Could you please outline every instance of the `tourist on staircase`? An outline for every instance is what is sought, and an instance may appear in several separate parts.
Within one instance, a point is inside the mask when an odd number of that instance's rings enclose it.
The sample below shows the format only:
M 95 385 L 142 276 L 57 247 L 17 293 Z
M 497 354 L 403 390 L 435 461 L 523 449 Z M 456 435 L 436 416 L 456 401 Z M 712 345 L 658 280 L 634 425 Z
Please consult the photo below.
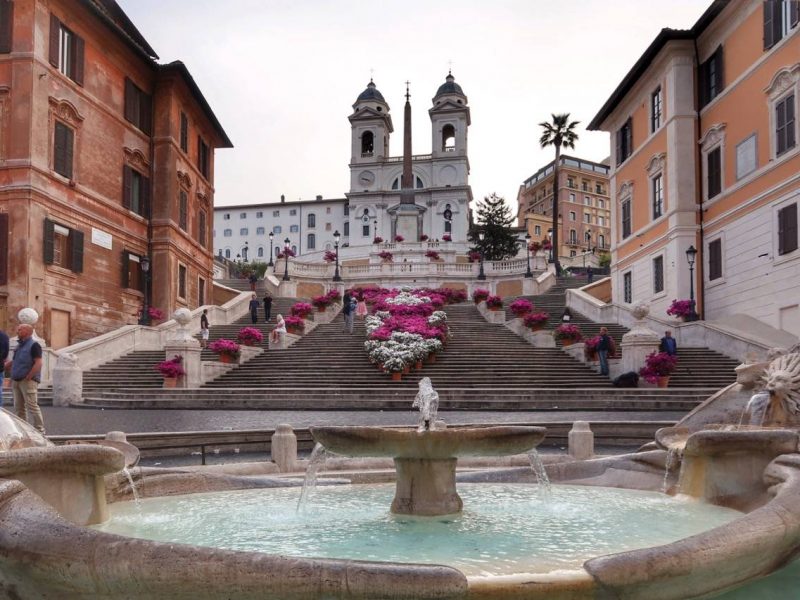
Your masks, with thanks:
M 273 299 L 271 294 L 267 291 L 263 297 L 263 301 L 265 316 L 265 322 L 268 323 L 270 319 L 271 313 L 271 308 Z
M 599 334 L 600 339 L 597 345 L 597 349 L 600 365 L 600 371 L 601 375 L 609 376 L 608 358 L 613 346 L 613 341 L 608 334 L 608 329 L 605 327 L 601 327 Z
M 665 336 L 661 339 L 659 348 L 660 352 L 664 352 L 671 356 L 677 355 L 677 344 L 675 338 L 672 337 L 672 332 L 669 330 L 665 331 Z
M 201 332 L 201 346 L 203 349 L 207 348 L 208 344 L 210 330 L 209 327 L 209 321 L 207 315 L 207 309 L 204 309 L 201 316 L 200 320 Z
M 281 314 L 278 314 L 276 318 L 276 325 L 271 332 L 271 341 L 276 344 L 280 341 L 282 341 L 287 332 L 286 327 L 285 321 Z
M 251 292 L 256 290 L 256 286 L 258 279 L 257 274 L 253 273 L 248 277 L 251 288 Z
M 566 307 L 563 312 L 562 317 L 561 319 L 563 323 L 569 323 L 571 320 L 571 312 L 569 308 L 570 307 Z
M 10 341 L 8 336 L 4 331 L 0 330 L 0 365 L 4 366 L 8 357 L 10 345 Z M 0 369 L 0 408 L 2 408 L 3 402 L 3 387 L 4 369 Z
M 251 318 L 252 324 L 257 324 L 258 314 L 259 302 L 255 293 L 253 293 L 251 299 L 249 303 L 249 307 Z
M 34 427 L 44 435 L 45 431 L 42 412 L 38 404 L 37 394 L 43 357 L 41 345 L 32 338 L 33 328 L 30 324 L 20 324 L 17 329 L 18 335 L 18 344 L 15 350 L 13 360 L 6 360 L 5 366 L 11 368 L 12 386 L 15 412 L 19 418 L 30 421 L 32 417 Z
M 354 326 L 355 306 L 355 301 L 348 291 L 346 292 L 343 298 L 343 307 L 342 311 L 344 322 L 344 330 L 352 334 Z
M 356 307 L 356 315 L 361 319 L 365 319 L 368 313 L 367 305 L 362 294 L 358 299 Z

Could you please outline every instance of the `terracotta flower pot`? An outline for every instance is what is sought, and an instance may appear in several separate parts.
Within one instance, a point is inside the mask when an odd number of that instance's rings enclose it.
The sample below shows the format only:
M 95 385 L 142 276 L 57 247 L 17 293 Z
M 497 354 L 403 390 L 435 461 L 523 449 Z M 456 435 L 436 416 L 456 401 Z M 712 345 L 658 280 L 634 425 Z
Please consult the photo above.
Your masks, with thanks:
M 415 366 L 417 371 L 421 371 L 423 366 L 423 362 L 422 360 L 418 360 Z
M 657 386 L 660 388 L 667 388 L 669 384 L 670 376 L 660 376 L 658 377 Z
M 178 378 L 174 377 L 164 377 L 163 382 L 163 388 L 167 389 L 176 388 L 177 386 Z
M 229 364 L 233 364 L 235 359 L 234 358 L 234 357 L 228 354 L 221 354 L 219 355 L 221 363 Z
M 391 373 L 391 379 L 393 382 L 397 382 L 401 381 L 402 376 L 402 372 L 395 372 Z
M 570 346 L 575 343 L 575 340 L 566 338 L 561 340 L 562 346 L 565 347 Z
M 500 307 L 489 307 L 488 309 L 493 312 L 496 312 L 500 310 Z
M 402 373 L 408 375 L 406 374 L 410 374 L 410 366 L 408 365 L 404 367 Z
M 325 312 L 326 308 L 327 307 L 321 306 L 319 307 L 317 307 L 317 312 L 321 312 L 319 313 Z
M 529 327 L 529 329 L 533 332 L 539 331 L 543 329 L 544 324 L 542 323 L 538 323 L 540 324 L 535 324 Z
M 433 364 L 436 363 L 436 354 L 434 353 L 430 353 L 426 361 L 428 365 L 429 364 Z

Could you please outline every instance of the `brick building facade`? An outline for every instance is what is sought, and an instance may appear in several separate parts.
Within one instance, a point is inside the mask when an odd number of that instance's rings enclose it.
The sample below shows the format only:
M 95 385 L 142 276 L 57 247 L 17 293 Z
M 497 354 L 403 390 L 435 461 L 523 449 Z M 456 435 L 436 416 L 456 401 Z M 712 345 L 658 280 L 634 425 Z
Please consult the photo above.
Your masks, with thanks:
M 114 0 L 0 0 L 0 327 L 12 328 L 14 314 L 23 306 L 35 307 L 42 317 L 37 332 L 56 349 L 138 321 L 149 288 L 149 304 L 169 314 L 180 306 L 192 308 L 205 303 L 210 295 L 213 262 L 211 232 L 214 194 L 214 150 L 232 145 L 183 63 L 157 64 L 157 55 Z M 141 268 L 149 261 L 149 273 Z

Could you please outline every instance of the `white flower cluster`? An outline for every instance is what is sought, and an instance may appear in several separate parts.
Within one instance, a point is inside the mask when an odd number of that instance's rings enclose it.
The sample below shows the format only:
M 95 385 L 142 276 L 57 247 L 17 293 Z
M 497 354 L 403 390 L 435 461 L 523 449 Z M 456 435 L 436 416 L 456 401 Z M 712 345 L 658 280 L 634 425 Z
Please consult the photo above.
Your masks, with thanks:
M 428 357 L 432 353 L 443 350 L 443 344 L 437 339 L 424 339 L 421 335 L 402 332 L 394 332 L 389 340 L 385 341 L 373 340 L 367 340 L 364 344 L 365 350 L 372 362 L 383 365 L 385 370 L 392 372 L 402 371 L 404 367 L 409 366 Z
M 430 325 L 435 326 L 445 325 L 447 322 L 447 314 L 443 311 L 434 311 L 430 317 L 429 316 L 427 320 Z
M 430 297 L 418 296 L 404 291 L 393 297 L 387 297 L 385 300 L 386 303 L 396 305 L 409 305 L 413 306 L 430 303 L 431 301 Z

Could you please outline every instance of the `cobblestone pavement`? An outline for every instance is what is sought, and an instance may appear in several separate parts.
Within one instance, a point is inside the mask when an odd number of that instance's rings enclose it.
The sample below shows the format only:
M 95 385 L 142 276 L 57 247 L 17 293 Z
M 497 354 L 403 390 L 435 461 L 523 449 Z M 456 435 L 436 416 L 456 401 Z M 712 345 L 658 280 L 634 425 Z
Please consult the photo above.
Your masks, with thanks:
M 253 429 L 270 429 L 282 423 L 287 423 L 299 429 L 314 425 L 409 425 L 417 422 L 417 414 L 411 411 L 283 411 L 225 410 L 127 410 L 42 407 L 48 435 L 97 434 L 118 430 L 129 433 L 157 432 L 210 431 Z M 675 421 L 684 416 L 683 412 L 521 411 L 517 412 L 443 411 L 438 415 L 449 424 L 546 423 L 582 420 L 593 421 Z

